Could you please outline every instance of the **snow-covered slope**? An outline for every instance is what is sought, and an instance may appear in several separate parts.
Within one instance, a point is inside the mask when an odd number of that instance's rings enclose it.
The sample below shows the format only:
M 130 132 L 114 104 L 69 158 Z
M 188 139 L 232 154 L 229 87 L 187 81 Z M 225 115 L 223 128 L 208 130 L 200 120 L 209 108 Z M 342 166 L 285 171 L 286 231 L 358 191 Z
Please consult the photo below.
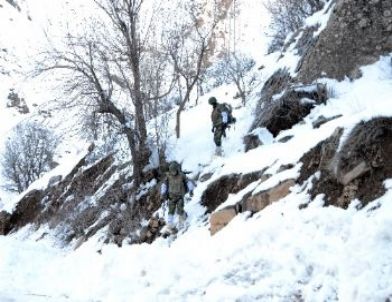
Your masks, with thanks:
M 159 239 L 151 245 L 131 245 L 120 248 L 100 244 L 98 235 L 76 251 L 61 249 L 50 238 L 39 239 L 47 230 L 41 229 L 37 232 L 28 228 L 12 236 L 0 238 L 2 266 L 1 273 L 0 297 L 22 301 L 39 301 L 41 296 L 50 301 L 151 301 L 255 301 L 292 301 L 298 299 L 309 301 L 381 301 L 392 292 L 391 276 L 392 268 L 390 229 L 392 225 L 392 190 L 391 181 L 386 181 L 387 194 L 361 210 L 357 210 L 354 205 L 347 210 L 333 207 L 324 208 L 322 198 L 312 201 L 307 209 L 299 210 L 299 205 L 310 201 L 308 195 L 298 187 L 294 187 L 290 195 L 251 218 L 244 214 L 238 216 L 224 229 L 215 236 L 210 236 L 199 201 L 204 185 L 198 187 L 194 198 L 186 206 L 191 222 L 191 228 L 171 244 L 166 239 Z M 282 164 L 296 163 L 304 152 L 331 134 L 337 125 L 348 130 L 359 121 L 381 115 L 392 116 L 392 109 L 388 102 L 392 96 L 392 78 L 388 58 L 383 58 L 378 63 L 363 69 L 364 77 L 354 82 L 330 82 L 336 92 L 336 97 L 323 106 L 317 108 L 306 118 L 305 123 L 283 133 L 295 136 L 286 144 L 274 142 L 244 154 L 240 151 L 239 134 L 248 123 L 246 109 L 238 112 L 239 124 L 224 143 L 226 157 L 207 166 L 203 171 L 215 171 L 214 177 L 232 172 L 246 172 L 268 167 L 273 171 Z M 207 135 L 195 135 L 194 124 L 188 122 L 184 129 L 184 138 L 180 141 L 173 156 L 183 160 L 187 168 L 197 169 L 197 159 L 204 165 L 212 152 L 212 145 L 208 127 L 200 127 L 208 122 L 198 124 L 198 131 Z M 207 96 L 201 105 L 187 112 L 186 120 L 203 120 L 209 111 L 206 102 Z M 343 117 L 324 125 L 319 129 L 312 129 L 311 122 L 321 114 L 327 115 L 341 113 Z M 265 186 L 271 186 L 283 178 L 289 178 L 296 174 L 297 169 L 293 169 L 289 174 L 277 174 Z M 369 97 L 375 89 L 380 91 L 379 100 L 384 106 L 375 106 Z M 180 148 L 181 143 L 187 145 L 187 150 Z M 232 196 L 228 203 L 238 197 Z
M 357 209 L 358 201 L 354 201 L 347 210 L 335 207 L 324 207 L 323 195 L 311 200 L 305 189 L 296 184 L 289 195 L 251 217 L 246 213 L 238 215 L 229 225 L 214 236 L 210 236 L 208 218 L 200 202 L 201 196 L 208 185 L 223 175 L 259 171 L 265 168 L 272 177 L 261 184 L 253 183 L 237 194 L 232 194 L 221 207 L 236 203 L 250 189 L 262 190 L 270 188 L 283 180 L 297 177 L 300 169 L 299 159 L 314 146 L 331 135 L 337 127 L 344 127 L 342 144 L 352 128 L 360 122 L 379 116 L 392 117 L 392 83 L 391 56 L 384 56 L 376 63 L 362 68 L 363 77 L 354 81 L 347 80 L 340 82 L 330 79 L 321 79 L 334 94 L 325 104 L 317 106 L 303 121 L 292 128 L 281 132 L 275 139 L 264 129 L 258 129 L 264 145 L 244 154 L 242 138 L 253 122 L 253 109 L 259 99 L 256 92 L 245 107 L 239 107 L 238 101 L 230 98 L 235 94 L 233 86 L 220 87 L 201 98 L 198 105 L 183 112 L 182 139 L 171 138 L 169 158 L 181 161 L 186 170 L 192 171 L 192 175 L 213 173 L 212 179 L 198 184 L 194 197 L 185 205 L 191 227 L 174 241 L 159 238 L 153 244 L 125 245 L 121 248 L 102 244 L 103 230 L 73 252 L 72 246 L 63 247 L 45 225 L 36 230 L 28 226 L 17 233 L 0 239 L 0 301 L 279 301 L 387 301 L 392 298 L 392 236 L 392 180 L 384 180 L 386 194 L 361 209 Z M 213 147 L 208 99 L 212 95 L 233 105 L 238 122 L 229 132 L 223 144 L 225 157 L 212 159 Z M 262 77 L 266 81 L 278 67 L 288 66 L 292 71 L 299 58 L 292 52 L 277 63 L 277 54 L 272 54 L 261 59 L 265 67 Z M 321 115 L 328 117 L 342 115 L 316 129 L 311 124 Z M 279 172 L 279 167 L 292 163 L 293 168 Z M 280 143 L 279 138 L 293 136 L 287 143 Z M 174 130 L 174 119 L 169 126 Z M 377 90 L 377 102 L 373 101 Z

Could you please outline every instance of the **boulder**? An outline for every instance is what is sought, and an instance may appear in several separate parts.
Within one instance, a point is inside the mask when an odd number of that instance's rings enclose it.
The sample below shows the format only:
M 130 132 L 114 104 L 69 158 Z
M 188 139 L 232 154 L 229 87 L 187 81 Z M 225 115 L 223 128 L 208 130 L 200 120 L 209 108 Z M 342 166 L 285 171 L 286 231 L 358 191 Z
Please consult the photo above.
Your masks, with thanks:
M 199 179 L 200 182 L 204 182 L 210 179 L 213 175 L 213 173 L 208 173 L 201 175 Z
M 219 231 L 227 225 L 237 214 L 237 212 L 234 206 L 230 207 L 228 207 L 218 211 L 211 214 L 210 221 L 210 231 L 211 235 L 213 235 Z
M 258 136 L 258 135 L 253 134 L 249 134 L 245 136 L 244 135 L 243 142 L 245 146 L 245 152 L 247 152 L 250 150 L 255 149 L 261 145 L 262 145 L 262 143 Z
M 269 205 L 285 197 L 290 193 L 290 189 L 295 183 L 294 179 L 289 179 L 272 188 L 256 194 L 255 195 L 249 194 L 245 195 L 242 201 L 232 206 L 227 207 L 221 210 L 215 212 L 211 214 L 210 219 L 210 232 L 212 236 L 223 228 L 239 213 L 247 211 L 254 213 L 258 212 L 262 210 Z
M 327 173 L 329 173 L 336 170 L 336 160 L 334 160 L 340 141 L 342 135 L 344 130 L 343 128 L 336 128 L 332 135 L 327 139 L 323 141 L 318 144 L 303 156 L 300 160 L 303 164 L 300 171 L 300 175 L 297 182 L 301 184 L 318 171 L 324 171 Z
M 313 128 L 317 129 L 318 128 L 319 128 L 324 124 L 341 117 L 343 115 L 338 115 L 327 118 L 325 116 L 321 115 L 313 122 L 312 123 Z
M 281 96 L 276 96 L 264 104 L 263 110 L 256 119 L 258 127 L 265 127 L 271 132 L 274 137 L 278 135 L 280 131 L 289 129 L 301 121 L 309 114 L 316 104 L 324 103 L 327 99 L 327 90 L 325 85 L 319 84 L 316 85 L 292 87 L 284 92 Z
M 250 130 L 251 132 L 257 128 L 259 128 L 262 123 L 262 118 L 265 104 L 270 103 L 274 95 L 276 95 L 280 93 L 286 89 L 292 81 L 290 74 L 287 69 L 280 69 L 274 73 L 265 83 L 262 89 L 260 99 L 257 105 L 256 110 L 255 119 Z
M 249 211 L 253 213 L 259 212 L 269 205 L 287 196 L 290 192 L 290 188 L 295 185 L 295 180 L 289 179 L 272 188 L 258 193 L 250 196 L 246 198 L 242 201 L 242 211 Z
M 40 190 L 33 190 L 29 192 L 19 201 L 11 215 L 10 220 L 11 227 L 12 229 L 16 228 L 17 229 L 22 227 L 30 223 L 37 222 L 38 217 L 44 208 L 41 202 L 44 196 L 44 192 Z
M 292 135 L 288 135 L 286 136 L 285 136 L 279 139 L 278 142 L 281 143 L 285 143 L 291 140 L 294 136 Z
M 204 192 L 201 198 L 201 202 L 203 206 L 207 207 L 207 212 L 211 213 L 221 204 L 228 198 L 229 194 L 234 194 L 238 192 L 243 189 L 251 183 L 257 181 L 257 180 L 264 181 L 270 176 L 264 175 L 262 171 L 257 171 L 259 172 L 254 172 L 243 175 L 241 174 L 232 174 L 223 176 L 210 184 Z
M 343 185 L 347 185 L 355 179 L 363 175 L 367 172 L 371 170 L 371 169 L 367 164 L 365 161 L 361 161 L 360 163 L 351 170 L 347 172 L 343 175 L 341 175 L 340 181 Z
M 1 211 L 0 214 L 0 235 L 5 235 L 9 232 L 10 228 L 10 226 L 11 214 L 5 211 Z

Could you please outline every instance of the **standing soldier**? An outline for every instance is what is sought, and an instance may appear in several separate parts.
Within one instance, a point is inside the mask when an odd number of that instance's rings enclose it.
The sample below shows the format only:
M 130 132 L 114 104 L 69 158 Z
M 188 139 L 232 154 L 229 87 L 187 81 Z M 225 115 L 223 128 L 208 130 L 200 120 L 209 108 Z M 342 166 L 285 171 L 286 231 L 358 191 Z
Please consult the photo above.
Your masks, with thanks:
M 216 147 L 215 155 L 222 156 L 222 137 L 226 137 L 226 130 L 231 123 L 235 123 L 236 119 L 232 115 L 232 110 L 231 106 L 225 103 L 222 104 L 218 103 L 216 97 L 212 97 L 208 99 L 208 103 L 213 106 L 213 110 L 211 115 L 212 125 L 213 123 L 212 131 L 214 134 L 214 140 Z
M 193 191 L 194 187 L 192 182 L 188 180 L 185 174 L 181 170 L 181 165 L 175 161 L 172 161 L 169 166 L 169 170 L 163 183 L 161 187 L 161 198 L 165 200 L 168 199 L 168 204 L 169 212 L 168 210 L 167 228 L 164 232 L 175 233 L 174 220 L 174 214 L 177 213 L 178 217 L 179 227 L 182 227 L 186 219 L 187 215 L 184 209 L 184 197 L 187 192 L 189 192 L 190 196 L 193 196 Z

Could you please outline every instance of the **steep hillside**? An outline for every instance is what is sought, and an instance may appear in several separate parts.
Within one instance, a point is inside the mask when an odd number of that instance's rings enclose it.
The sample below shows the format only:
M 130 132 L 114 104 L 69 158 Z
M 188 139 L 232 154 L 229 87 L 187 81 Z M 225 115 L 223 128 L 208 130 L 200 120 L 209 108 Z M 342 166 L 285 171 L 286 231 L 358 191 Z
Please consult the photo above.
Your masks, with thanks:
M 160 197 L 159 190 L 167 167 L 162 166 L 144 171 L 142 187 L 132 188 L 131 163 L 112 154 L 95 153 L 93 145 L 83 146 L 63 160 L 60 166 L 32 185 L 23 195 L 11 213 L 0 212 L 0 238 L 0 299 L 14 301 L 172 301 L 390 301 L 392 297 L 392 239 L 390 233 L 392 225 L 392 165 L 389 156 L 392 151 L 392 57 L 389 1 L 327 1 L 323 9 L 306 20 L 304 27 L 289 37 L 282 51 L 256 58 L 259 64 L 253 71 L 259 84 L 244 106 L 237 97 L 235 85 L 222 85 L 203 95 L 183 113 L 182 135 L 178 140 L 173 133 L 168 136 L 166 159 L 179 161 L 197 186 L 193 196 L 186 196 L 187 226 L 176 235 L 166 238 L 159 233 L 167 220 L 167 204 Z M 228 130 L 223 143 L 224 157 L 215 157 L 208 99 L 212 96 L 232 104 L 237 123 Z M 168 113 L 167 129 L 175 128 L 175 109 Z

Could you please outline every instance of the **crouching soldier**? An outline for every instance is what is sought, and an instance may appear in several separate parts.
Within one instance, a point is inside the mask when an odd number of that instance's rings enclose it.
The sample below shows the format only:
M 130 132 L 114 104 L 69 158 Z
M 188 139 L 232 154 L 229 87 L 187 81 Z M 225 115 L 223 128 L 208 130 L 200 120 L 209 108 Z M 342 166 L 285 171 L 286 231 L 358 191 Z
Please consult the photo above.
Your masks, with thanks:
M 193 192 L 194 186 L 192 182 L 186 176 L 181 169 L 181 165 L 175 161 L 170 163 L 169 170 L 163 183 L 162 183 L 160 192 L 162 200 L 168 200 L 168 214 L 167 225 L 163 232 L 164 233 L 174 233 L 176 229 L 174 225 L 174 216 L 177 212 L 178 220 L 178 226 L 180 229 L 183 225 L 187 217 L 187 215 L 184 209 L 184 200 L 185 194 L 189 192 L 190 196 L 193 196 Z

